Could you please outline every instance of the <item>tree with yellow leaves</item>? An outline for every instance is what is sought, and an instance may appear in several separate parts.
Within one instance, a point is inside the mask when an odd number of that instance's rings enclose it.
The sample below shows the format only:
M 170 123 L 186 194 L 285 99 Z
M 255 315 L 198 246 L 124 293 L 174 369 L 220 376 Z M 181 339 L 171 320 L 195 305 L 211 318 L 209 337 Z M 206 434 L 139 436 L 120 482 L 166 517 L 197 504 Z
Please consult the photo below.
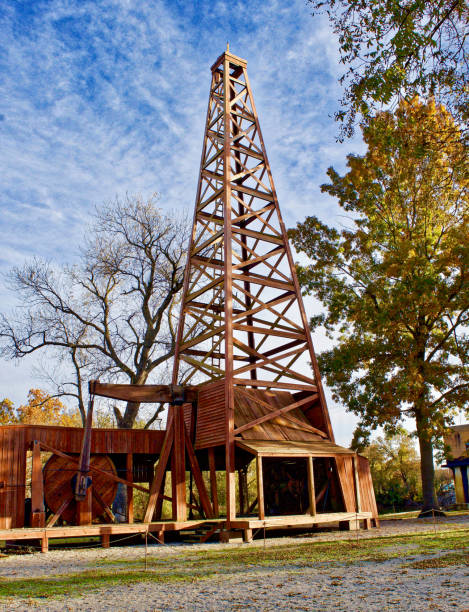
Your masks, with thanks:
M 5 425 L 12 424 L 17 422 L 17 416 L 15 411 L 13 402 L 7 398 L 0 401 L 0 426 Z
M 81 418 L 78 411 L 72 412 L 56 397 L 52 397 L 44 391 L 40 389 L 31 389 L 29 390 L 27 403 L 15 409 L 12 401 L 6 398 L 0 402 L 0 425 L 17 424 L 52 425 L 56 425 L 74 427 L 81 427 Z
M 340 205 L 350 216 L 349 227 L 340 230 L 326 226 L 314 217 L 309 217 L 289 233 L 297 249 L 312 258 L 313 264 L 298 267 L 300 281 L 307 293 L 314 293 L 324 304 L 326 313 L 312 319 L 312 329 L 323 324 L 336 346 L 321 355 L 320 364 L 335 397 L 361 418 L 355 439 L 355 444 L 365 441 L 371 429 L 382 426 L 389 432 L 395 430 L 406 416 L 415 420 L 420 451 L 424 509 L 435 508 L 433 448 L 456 411 L 469 408 L 469 165 L 466 145 L 450 112 L 432 102 L 424 103 L 415 98 L 410 103 L 401 102 L 395 113 L 383 112 L 363 125 L 363 137 L 368 148 L 363 156 L 348 155 L 348 172 L 342 177 L 332 168 L 327 171 L 332 182 L 321 189 L 337 197 Z

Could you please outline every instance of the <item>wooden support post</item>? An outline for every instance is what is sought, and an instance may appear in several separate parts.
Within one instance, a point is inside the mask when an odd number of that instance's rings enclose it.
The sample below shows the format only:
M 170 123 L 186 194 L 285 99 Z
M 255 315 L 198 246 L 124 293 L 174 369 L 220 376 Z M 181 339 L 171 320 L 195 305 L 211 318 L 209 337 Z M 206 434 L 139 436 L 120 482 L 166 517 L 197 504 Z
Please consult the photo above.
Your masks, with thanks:
M 354 485 L 355 483 L 355 505 L 357 513 L 361 512 L 361 508 L 360 487 L 358 471 L 358 456 L 355 454 L 353 457 Z
M 128 523 L 133 523 L 134 519 L 133 496 L 133 486 L 127 486 L 127 514 L 126 518 Z M 133 454 L 129 452 L 126 456 L 126 480 L 133 483 Z
M 239 497 L 239 501 L 240 515 L 244 515 L 248 513 L 249 500 L 248 495 L 247 469 L 248 468 L 242 468 L 238 470 Z
M 173 420 L 174 432 L 174 439 L 171 466 L 172 488 L 172 498 L 173 520 L 178 521 L 186 521 L 186 494 L 185 471 L 185 428 L 182 405 L 172 407 L 174 416 Z
M 265 519 L 264 496 L 263 480 L 262 461 L 262 457 L 257 456 L 256 460 L 257 476 L 258 501 L 258 511 L 259 519 L 263 520 Z
M 168 427 L 159 459 L 152 484 L 150 488 L 150 494 L 144 518 L 144 522 L 147 523 L 151 522 L 154 513 L 157 500 L 161 490 L 165 474 L 166 468 L 173 444 L 174 430 L 171 422 Z
M 314 466 L 313 459 L 310 455 L 307 459 L 307 466 L 308 484 L 309 502 L 310 506 L 309 507 L 309 511 L 312 516 L 316 516 L 316 496 L 315 491 L 314 470 Z
M 241 469 L 239 469 L 238 472 L 238 479 L 239 501 L 239 512 L 240 516 L 244 516 L 245 499 L 243 481 L 243 473 Z
M 103 548 L 109 548 L 110 546 L 110 535 L 109 533 L 105 533 L 101 535 L 101 543 Z
M 41 552 L 44 553 L 48 552 L 49 549 L 48 544 L 48 538 L 47 533 L 45 530 L 44 532 L 41 539 Z
M 153 520 L 161 520 L 162 513 L 163 507 L 163 503 L 165 498 L 164 494 L 166 482 L 166 476 L 167 472 L 166 471 L 163 473 L 163 477 L 161 485 L 161 494 L 158 498 L 156 503 L 154 515 Z
M 211 495 L 214 517 L 218 519 L 219 513 L 218 493 L 217 484 L 217 480 L 215 459 L 215 455 L 214 448 L 210 447 L 208 450 L 208 455 L 210 475 L 210 481 Z
M 213 510 L 208 493 L 206 489 L 202 474 L 188 433 L 185 430 L 185 445 L 190 465 L 191 471 L 195 481 L 198 490 L 200 503 L 203 512 L 207 518 L 214 518 Z M 184 489 L 184 495 L 185 493 L 185 487 Z
M 45 527 L 44 488 L 41 458 L 41 451 L 39 441 L 35 440 L 33 443 L 32 460 L 31 494 L 31 527 Z
M 77 525 L 90 525 L 92 522 L 92 485 L 87 488 L 85 500 L 76 502 Z
M 253 539 L 253 530 L 249 528 L 243 530 L 243 541 L 246 543 L 251 543 Z

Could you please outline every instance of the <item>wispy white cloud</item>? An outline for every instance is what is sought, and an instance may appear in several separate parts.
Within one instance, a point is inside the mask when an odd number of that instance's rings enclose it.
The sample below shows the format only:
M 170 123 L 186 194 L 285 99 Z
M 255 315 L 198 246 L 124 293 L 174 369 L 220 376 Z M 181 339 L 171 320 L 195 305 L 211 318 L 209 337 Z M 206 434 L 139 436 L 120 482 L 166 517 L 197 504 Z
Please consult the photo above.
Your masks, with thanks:
M 2 244 L 0 268 L 3 272 L 34 254 L 59 261 L 73 261 L 78 252 L 81 234 L 95 206 L 127 191 L 145 194 L 160 192 L 162 206 L 173 208 L 193 207 L 210 77 L 210 66 L 229 41 L 232 52 L 248 59 L 248 69 L 285 221 L 290 226 L 312 213 L 329 222 L 337 222 L 337 205 L 318 188 L 327 179 L 325 171 L 331 164 L 342 170 L 346 153 L 361 146 L 358 140 L 340 145 L 335 142 L 337 128 L 332 118 L 340 92 L 336 80 L 341 71 L 336 42 L 323 18 L 312 18 L 304 1 L 217 0 L 189 3 L 178 0 L 102 0 L 38 0 L 28 3 L 8 2 L 0 10 L 0 83 L 0 141 L 1 190 L 0 195 Z M 7 363 L 0 370 L 0 395 L 23 401 L 32 380 Z M 350 417 L 331 406 L 339 440 L 350 438 Z M 2 304 L 12 303 L 2 286 Z M 307 311 L 313 312 L 313 301 L 306 301 Z

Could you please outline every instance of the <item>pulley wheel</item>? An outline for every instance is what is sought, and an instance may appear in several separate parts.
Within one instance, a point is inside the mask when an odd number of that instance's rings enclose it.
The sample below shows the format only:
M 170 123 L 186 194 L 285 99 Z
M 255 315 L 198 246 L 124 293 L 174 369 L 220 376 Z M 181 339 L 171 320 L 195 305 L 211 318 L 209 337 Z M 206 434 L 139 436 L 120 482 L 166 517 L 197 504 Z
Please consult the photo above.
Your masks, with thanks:
M 43 469 L 44 479 L 44 493 L 45 503 L 54 514 L 59 510 L 63 503 L 73 492 L 72 480 L 77 472 L 77 465 L 68 459 L 53 454 L 46 463 Z M 115 497 L 118 484 L 103 474 L 90 470 L 89 475 L 92 479 L 92 490 L 96 491 L 105 504 L 110 507 Z M 108 473 L 113 476 L 117 476 L 117 471 L 111 459 L 105 455 L 91 455 L 90 464 Z M 61 516 L 66 522 L 72 524 L 76 523 L 76 502 L 74 497 Z M 92 520 L 101 516 L 105 512 L 102 506 L 93 495 L 92 502 Z M 75 455 L 77 462 L 79 457 Z

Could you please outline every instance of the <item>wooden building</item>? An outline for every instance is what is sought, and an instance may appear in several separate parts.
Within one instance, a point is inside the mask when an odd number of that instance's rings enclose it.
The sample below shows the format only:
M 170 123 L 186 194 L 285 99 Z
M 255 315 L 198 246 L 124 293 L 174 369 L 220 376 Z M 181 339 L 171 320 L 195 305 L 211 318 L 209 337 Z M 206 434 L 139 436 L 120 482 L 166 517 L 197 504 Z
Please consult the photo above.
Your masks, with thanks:
M 377 509 L 367 460 L 348 449 L 336 445 L 297 276 L 275 190 L 247 72 L 247 62 L 226 50 L 213 65 L 192 234 L 189 245 L 172 381 L 168 387 L 109 385 L 93 382 L 91 393 L 116 399 L 170 403 L 166 432 L 101 430 L 86 431 L 79 451 L 79 435 L 69 431 L 63 438 L 52 428 L 2 428 L 0 434 L 10 447 L 0 458 L 0 527 L 22 527 L 21 489 L 25 449 L 37 450 L 33 474 L 32 524 L 49 526 L 68 509 L 68 520 L 84 527 L 101 514 L 114 530 L 110 499 L 117 482 L 124 482 L 130 492 L 135 487 L 133 465 L 156 462 L 142 529 L 157 531 L 161 536 L 165 529 L 185 529 L 194 524 L 187 519 L 189 511 L 212 525 L 209 534 L 218 531 L 223 538 L 241 530 L 248 541 L 254 528 L 316 526 L 322 523 L 339 523 L 343 528 L 377 525 Z M 161 503 L 165 496 L 165 482 L 170 472 L 172 516 L 170 522 L 161 520 Z M 39 451 L 53 452 L 53 464 L 39 473 Z M 256 474 L 256 493 L 248 488 L 248 472 Z M 57 486 L 52 486 L 52 470 L 65 475 Z M 57 499 L 53 508 L 47 500 L 52 488 Z M 44 519 L 44 497 L 49 508 L 49 519 Z M 22 455 L 16 459 L 18 469 L 11 465 L 15 452 Z M 195 486 L 186 487 L 187 472 Z M 224 486 L 220 488 L 219 473 L 224 473 Z M 10 442 L 15 435 L 21 440 L 18 444 Z

